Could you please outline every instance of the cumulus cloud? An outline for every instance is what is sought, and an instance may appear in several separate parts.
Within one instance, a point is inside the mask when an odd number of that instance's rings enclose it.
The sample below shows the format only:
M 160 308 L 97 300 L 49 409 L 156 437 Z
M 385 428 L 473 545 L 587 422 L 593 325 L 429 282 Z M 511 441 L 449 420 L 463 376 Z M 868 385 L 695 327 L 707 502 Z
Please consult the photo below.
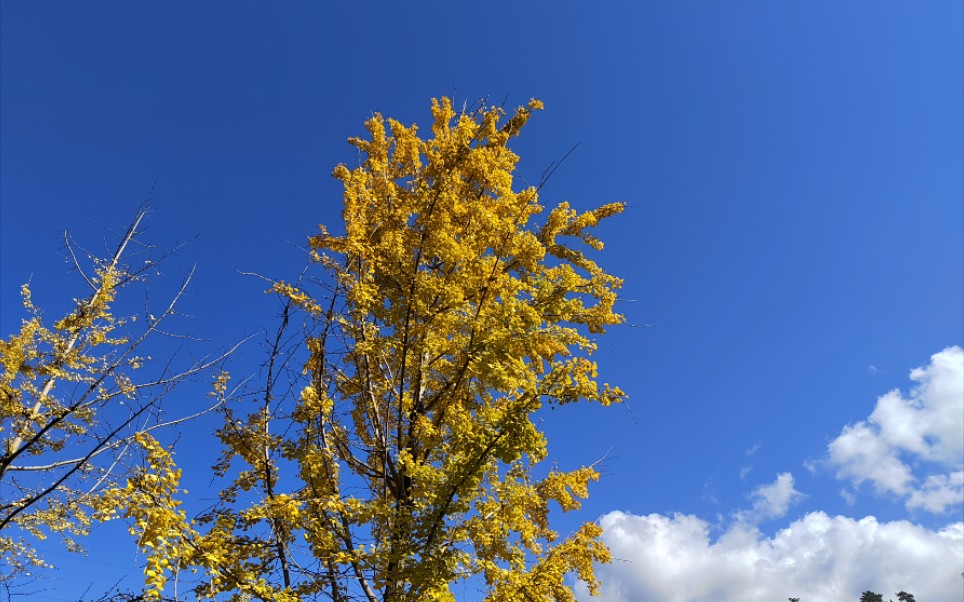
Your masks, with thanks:
M 958 471 L 953 473 L 942 475 L 933 475 L 927 478 L 922 487 L 912 493 L 908 499 L 906 504 L 908 508 L 920 508 L 935 513 L 941 513 L 951 506 L 964 504 L 964 471 Z
M 817 512 L 811 512 L 770 537 L 739 520 L 714 541 L 709 523 L 691 515 L 636 515 L 614 511 L 601 518 L 603 537 L 615 559 L 611 564 L 597 568 L 602 587 L 599 597 L 591 598 L 581 584 L 576 589 L 580 602 L 770 602 L 796 596 L 807 602 L 837 602 L 856 599 L 866 589 L 883 592 L 910 591 L 920 600 L 959 601 L 964 594 L 961 573 L 964 563 L 964 523 L 956 523 L 939 530 L 930 530 L 906 521 L 879 522 L 871 516 L 859 520 Z
M 838 478 L 850 480 L 856 487 L 868 481 L 879 494 L 889 493 L 904 497 L 908 508 L 917 508 L 938 514 L 964 501 L 964 479 L 960 476 L 964 470 L 964 349 L 954 346 L 933 355 L 929 364 L 911 371 L 910 377 L 916 384 L 906 396 L 897 389 L 881 396 L 868 419 L 845 427 L 840 434 L 828 447 L 828 462 L 836 471 Z
M 845 427 L 842 433 L 828 447 L 830 463 L 837 468 L 837 478 L 848 478 L 857 485 L 869 480 L 878 493 L 890 492 L 901 495 L 908 493 L 914 479 L 910 467 L 899 458 L 899 449 L 889 445 L 886 441 L 872 425 L 862 422 L 855 425 Z
M 591 598 L 583 585 L 575 587 L 580 602 L 762 602 L 797 597 L 806 602 L 840 602 L 857 599 L 865 589 L 885 593 L 885 598 L 900 589 L 914 594 L 917 599 L 944 602 L 964 600 L 964 521 L 934 529 L 905 520 L 882 522 L 871 516 L 859 519 L 813 511 L 771 535 L 757 528 L 762 521 L 781 518 L 805 495 L 797 491 L 792 474 L 787 472 L 750 492 L 751 508 L 732 513 L 725 524 L 711 524 L 696 516 L 612 512 L 601 517 L 604 542 L 610 547 L 615 561 L 597 569 L 602 586 L 599 598 Z M 837 477 L 856 487 L 868 482 L 878 494 L 897 495 L 909 509 L 939 514 L 964 503 L 964 349 L 952 346 L 932 356 L 929 364 L 911 371 L 912 388 L 905 394 L 896 389 L 880 397 L 867 419 L 845 426 L 839 436 L 830 443 L 825 460 L 804 463 L 816 475 L 821 467 L 831 466 Z M 847 488 L 840 492 L 850 506 L 856 502 L 855 490 Z M 752 457 L 758 445 L 746 451 Z M 741 480 L 750 472 L 744 467 Z
M 788 511 L 791 505 L 805 496 L 794 488 L 794 479 L 791 473 L 787 472 L 779 474 L 773 483 L 757 487 L 750 495 L 753 500 L 753 509 L 747 513 L 741 513 L 738 517 L 752 522 L 783 517 Z

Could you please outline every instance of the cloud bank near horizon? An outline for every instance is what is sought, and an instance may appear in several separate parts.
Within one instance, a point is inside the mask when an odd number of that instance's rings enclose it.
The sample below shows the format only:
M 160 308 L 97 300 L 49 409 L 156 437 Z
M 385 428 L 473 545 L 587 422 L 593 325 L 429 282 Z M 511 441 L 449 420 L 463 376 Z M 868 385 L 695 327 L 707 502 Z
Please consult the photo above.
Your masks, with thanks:
M 599 597 L 592 598 L 581 583 L 575 590 L 581 602 L 763 602 L 798 597 L 804 602 L 844 602 L 857 599 L 863 590 L 885 593 L 885 600 L 901 589 L 913 593 L 918 600 L 949 602 L 964 599 L 964 522 L 955 522 L 934 530 L 904 519 L 881 523 L 874 517 L 831 516 L 821 511 L 810 512 L 769 536 L 757 529 L 760 522 L 785 517 L 791 506 L 806 495 L 796 490 L 792 474 L 784 471 L 770 484 L 757 487 L 750 494 L 752 508 L 733 512 L 723 534 L 712 536 L 718 526 L 693 515 L 638 515 L 615 511 L 602 516 L 603 539 L 612 551 L 614 563 L 597 568 L 602 587 Z M 928 365 L 910 371 L 914 386 L 906 396 L 896 389 L 881 396 L 867 419 L 846 426 L 828 446 L 827 457 L 811 466 L 825 466 L 852 487 L 841 492 L 847 499 L 855 499 L 862 483 L 869 483 L 875 494 L 900 499 L 909 511 L 925 511 L 939 516 L 964 503 L 964 350 L 956 345 L 933 355 Z
M 797 596 L 806 602 L 844 602 L 857 599 L 863 590 L 892 593 L 902 589 L 913 593 L 917 599 L 935 602 L 960 600 L 963 589 L 961 572 L 964 561 L 964 523 L 957 522 L 935 532 L 906 521 L 879 522 L 873 517 L 857 519 L 811 511 L 769 538 L 747 523 L 738 522 L 713 541 L 710 523 L 691 515 L 634 515 L 616 511 L 602 517 L 603 538 L 612 551 L 614 562 L 598 568 L 598 576 L 603 585 L 599 597 L 590 597 L 582 584 L 577 587 L 578 600 L 585 602 L 771 602 Z

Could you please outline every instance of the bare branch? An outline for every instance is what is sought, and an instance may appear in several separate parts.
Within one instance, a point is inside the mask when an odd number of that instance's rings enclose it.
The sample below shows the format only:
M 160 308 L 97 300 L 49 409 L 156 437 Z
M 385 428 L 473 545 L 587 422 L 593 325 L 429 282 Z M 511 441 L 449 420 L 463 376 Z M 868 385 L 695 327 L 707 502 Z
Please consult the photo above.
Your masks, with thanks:
M 91 290 L 97 291 L 97 287 L 85 273 L 76 256 L 68 231 L 65 230 L 64 235 L 64 243 L 66 248 L 69 252 L 76 270 L 87 284 Z

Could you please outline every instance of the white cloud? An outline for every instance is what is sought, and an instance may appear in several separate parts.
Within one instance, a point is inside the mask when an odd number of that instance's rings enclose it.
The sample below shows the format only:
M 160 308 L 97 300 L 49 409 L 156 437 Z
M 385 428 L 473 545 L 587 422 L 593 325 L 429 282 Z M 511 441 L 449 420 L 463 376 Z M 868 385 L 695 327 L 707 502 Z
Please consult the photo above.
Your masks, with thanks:
M 869 481 L 877 493 L 890 493 L 905 497 L 908 508 L 920 508 L 930 512 L 941 513 L 964 500 L 963 485 L 956 475 L 964 469 L 964 350 L 955 345 L 933 355 L 928 365 L 911 371 L 910 378 L 917 383 L 907 397 L 895 390 L 881 396 L 868 419 L 845 427 L 840 434 L 828 447 L 828 462 L 835 468 L 838 478 L 848 479 L 856 486 Z
M 857 599 L 865 589 L 885 593 L 885 600 L 901 589 L 914 594 L 917 599 L 938 602 L 958 602 L 964 598 L 964 521 L 935 530 L 904 520 L 880 522 L 873 516 L 858 519 L 812 511 L 770 536 L 755 526 L 764 520 L 783 517 L 803 494 L 796 490 L 793 476 L 788 472 L 751 491 L 752 508 L 732 513 L 726 523 L 713 525 L 694 515 L 636 515 L 614 511 L 602 517 L 603 539 L 611 550 L 615 561 L 598 569 L 602 595 L 592 599 L 581 584 L 575 588 L 580 602 L 761 602 L 798 597 L 804 602 L 843 602 Z M 896 390 L 881 396 L 868 419 L 846 426 L 830 445 L 824 462 L 808 461 L 803 464 L 815 475 L 821 466 L 832 466 L 837 476 L 850 482 L 840 493 L 849 506 L 856 502 L 856 489 L 868 481 L 876 492 L 900 496 L 908 508 L 937 513 L 964 504 L 964 350 L 954 346 L 932 356 L 930 363 L 909 373 L 915 384 L 907 396 Z M 740 471 L 741 480 L 749 473 L 749 466 Z M 758 449 L 756 445 L 746 451 L 749 457 Z
M 845 427 L 841 435 L 830 444 L 829 449 L 830 463 L 838 467 L 837 474 L 838 478 L 849 478 L 857 484 L 870 480 L 879 493 L 890 492 L 903 495 L 907 493 L 914 478 L 908 465 L 904 464 L 898 456 L 899 450 L 892 447 L 867 423 L 862 422 L 852 426 Z
M 838 602 L 857 599 L 863 590 L 892 593 L 902 589 L 914 594 L 917 599 L 938 602 L 960 601 L 964 593 L 961 572 L 964 567 L 964 523 L 956 523 L 939 530 L 929 530 L 906 521 L 879 522 L 871 516 L 860 520 L 817 512 L 809 513 L 769 538 L 739 520 L 713 542 L 708 523 L 690 514 L 640 516 L 614 511 L 601 518 L 605 541 L 612 551 L 614 563 L 597 568 L 602 587 L 600 598 L 591 598 L 582 585 L 577 586 L 578 599 L 583 602 L 770 602 L 799 596 L 803 602 Z
M 758 486 L 750 495 L 754 499 L 753 508 L 748 514 L 744 514 L 740 517 L 747 519 L 753 522 L 785 516 L 792 504 L 801 499 L 805 496 L 794 488 L 794 479 L 791 473 L 787 472 L 779 474 L 774 482 L 768 485 Z
M 907 501 L 907 508 L 921 508 L 934 513 L 943 513 L 948 506 L 964 504 L 964 471 L 959 471 L 948 474 L 929 476 L 919 490 L 913 492 Z

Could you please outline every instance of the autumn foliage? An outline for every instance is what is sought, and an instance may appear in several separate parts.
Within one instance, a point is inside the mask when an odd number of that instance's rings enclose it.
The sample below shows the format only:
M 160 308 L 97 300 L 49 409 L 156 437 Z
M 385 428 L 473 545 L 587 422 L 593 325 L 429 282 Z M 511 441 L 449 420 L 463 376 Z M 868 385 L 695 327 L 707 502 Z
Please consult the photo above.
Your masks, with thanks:
M 594 337 L 622 320 L 614 308 L 621 281 L 606 272 L 586 254 L 604 246 L 590 231 L 599 221 L 623 210 L 617 202 L 582 214 L 563 203 L 545 212 L 536 187 L 518 187 L 513 176 L 518 158 L 507 146 L 542 104 L 535 100 L 507 116 L 498 108 L 456 112 L 445 98 L 433 102 L 430 135 L 420 137 L 418 128 L 376 115 L 366 123 L 368 137 L 350 140 L 363 157 L 357 167 L 337 166 L 333 175 L 344 184 L 343 234 L 332 234 L 323 227 L 310 241 L 312 256 L 324 275 L 317 290 L 299 282 L 276 282 L 271 288 L 285 303 L 284 328 L 296 312 L 307 320 L 303 370 L 290 396 L 267 383 L 256 407 L 229 400 L 226 376 L 217 380 L 214 395 L 225 398 L 225 423 L 218 433 L 224 451 L 216 468 L 226 481 L 217 506 L 192 520 L 179 508 L 183 498 L 172 456 L 148 436 L 137 438 L 150 460 L 141 473 L 107 493 L 98 507 L 101 517 L 125 515 L 148 558 L 147 585 L 151 595 L 160 597 L 171 574 L 189 574 L 198 595 L 232 599 L 367 601 L 455 600 L 462 581 L 492 601 L 574 601 L 567 579 L 574 577 L 596 589 L 593 564 L 610 560 L 597 524 L 588 522 L 568 534 L 554 531 L 549 519 L 553 510 L 576 511 L 599 475 L 591 465 L 569 470 L 544 467 L 548 443 L 533 417 L 542 408 L 582 401 L 610 405 L 625 397 L 618 388 L 597 382 Z M 281 363 L 281 348 L 274 346 L 268 364 Z
M 179 383 L 214 366 L 224 356 L 202 359 L 180 370 L 169 365 L 160 373 L 144 374 L 143 367 L 151 361 L 143 346 L 163 334 L 191 277 L 187 277 L 165 307 L 155 309 L 158 315 L 139 320 L 137 316 L 116 316 L 114 309 L 117 299 L 148 280 L 163 257 L 155 257 L 139 238 L 141 223 L 147 212 L 146 205 L 136 215 L 110 258 L 87 256 L 80 260 L 68 235 L 64 242 L 80 280 L 88 289 L 62 318 L 51 321 L 33 301 L 30 286 L 22 286 L 23 304 L 27 314 L 18 333 L 0 341 L 0 547 L 5 569 L 0 575 L 0 584 L 8 588 L 10 580 L 47 565 L 34 543 L 54 535 L 70 550 L 80 550 L 79 537 L 88 533 L 93 517 L 103 505 L 103 494 L 126 481 L 125 458 L 136 439 L 147 441 L 150 431 L 183 422 L 171 413 L 161 419 L 159 401 Z

